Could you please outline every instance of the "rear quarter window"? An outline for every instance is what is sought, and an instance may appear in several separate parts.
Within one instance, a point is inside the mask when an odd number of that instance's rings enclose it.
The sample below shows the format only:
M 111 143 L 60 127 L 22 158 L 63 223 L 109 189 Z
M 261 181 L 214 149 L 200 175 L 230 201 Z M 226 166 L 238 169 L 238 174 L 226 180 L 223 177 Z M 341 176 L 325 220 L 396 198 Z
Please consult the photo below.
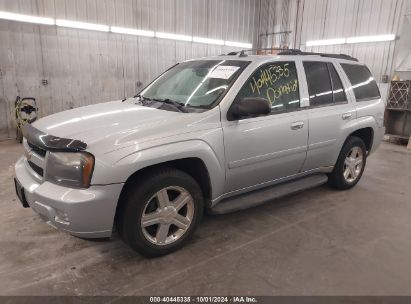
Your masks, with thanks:
M 345 64 L 341 64 L 341 66 L 345 72 L 351 84 L 357 101 L 363 101 L 380 98 L 380 93 L 376 82 L 369 70 L 366 66 L 362 65 Z

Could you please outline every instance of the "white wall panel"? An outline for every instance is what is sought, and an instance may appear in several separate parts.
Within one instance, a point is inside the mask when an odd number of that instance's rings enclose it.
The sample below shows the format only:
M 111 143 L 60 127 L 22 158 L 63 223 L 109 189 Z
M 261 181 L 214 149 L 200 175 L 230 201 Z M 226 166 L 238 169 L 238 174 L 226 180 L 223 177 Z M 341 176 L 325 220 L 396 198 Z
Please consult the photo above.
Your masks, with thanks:
M 118 99 L 135 94 L 141 87 L 146 85 L 157 75 L 177 62 L 192 58 L 231 52 L 233 47 L 216 46 L 154 38 L 139 37 L 64 28 L 53 26 L 43 26 L 0 20 L 0 138 L 12 137 L 14 132 L 14 123 L 10 116 L 16 96 L 33 96 L 38 100 L 41 116 L 84 105 Z M 257 29 L 256 25 L 259 1 L 253 0 L 66 0 L 0 0 L 0 10 L 33 15 L 126 27 L 235 41 L 257 42 Z M 41 84 L 42 79 L 49 81 L 47 87 Z

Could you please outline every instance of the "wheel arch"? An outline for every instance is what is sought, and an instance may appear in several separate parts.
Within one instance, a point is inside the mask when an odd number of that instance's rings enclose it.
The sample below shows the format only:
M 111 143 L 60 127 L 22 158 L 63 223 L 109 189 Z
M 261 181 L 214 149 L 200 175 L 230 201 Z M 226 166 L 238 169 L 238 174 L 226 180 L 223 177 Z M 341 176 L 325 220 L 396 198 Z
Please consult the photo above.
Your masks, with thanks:
M 123 172 L 127 172 L 124 178 L 124 184 L 117 204 L 116 215 L 121 207 L 121 203 L 128 190 L 130 185 L 142 178 L 151 171 L 161 168 L 174 168 L 182 171 L 188 174 L 196 180 L 202 190 L 205 200 L 206 207 L 213 197 L 220 195 L 223 190 L 225 179 L 225 170 L 222 163 L 209 145 L 203 141 L 199 140 L 162 145 L 133 153 L 122 159 L 117 163 Z
M 121 196 L 127 189 L 130 184 L 144 178 L 144 175 L 148 174 L 156 170 L 163 168 L 174 168 L 182 171 L 186 173 L 192 177 L 199 184 L 205 198 L 207 199 L 211 199 L 212 193 L 212 188 L 210 175 L 208 170 L 203 160 L 197 157 L 186 157 L 188 158 L 183 158 L 171 160 L 150 165 L 142 168 L 136 171 L 129 176 L 124 184 Z
M 372 149 L 374 138 L 374 129 L 371 127 L 363 127 L 365 128 L 361 128 L 351 133 L 347 138 L 347 141 L 349 137 L 354 136 L 360 138 L 364 143 L 366 147 L 367 153 Z

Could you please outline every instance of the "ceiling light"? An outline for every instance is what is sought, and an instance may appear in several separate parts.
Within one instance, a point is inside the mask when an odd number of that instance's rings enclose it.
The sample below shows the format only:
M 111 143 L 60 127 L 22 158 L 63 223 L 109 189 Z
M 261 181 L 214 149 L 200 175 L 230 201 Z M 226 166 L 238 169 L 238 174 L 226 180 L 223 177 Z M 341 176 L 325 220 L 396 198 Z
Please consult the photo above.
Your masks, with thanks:
M 41 17 L 18 14 L 17 14 L 1 11 L 0 12 L 0 19 L 1 19 L 24 22 L 31 23 L 41 24 L 50 25 L 54 25 L 55 23 L 54 19 L 50 18 Z
M 308 46 L 317 46 L 334 45 L 342 44 L 346 43 L 346 39 L 344 38 L 336 38 L 336 39 L 318 40 L 311 41 L 307 41 L 306 44 Z
M 213 39 L 198 37 L 193 37 L 193 42 L 209 44 L 222 45 L 224 45 L 224 41 L 222 40 Z
M 126 28 L 110 26 L 110 31 L 114 33 L 125 34 L 140 36 L 153 37 L 154 37 L 154 33 L 153 31 L 149 31 L 143 30 Z
M 177 40 L 188 41 L 192 41 L 192 37 L 190 36 L 182 35 L 167 33 L 160 32 L 156 32 L 155 35 L 157 38 L 170 39 Z
M 393 34 L 390 34 L 386 35 L 381 35 L 369 36 L 351 37 L 346 39 L 347 41 L 347 43 L 356 43 L 371 42 L 375 42 L 390 41 L 395 40 L 395 35 Z
M 79 29 L 91 30 L 107 32 L 109 31 L 109 26 L 101 24 L 97 24 L 81 22 L 58 19 L 57 18 L 56 23 L 57 26 L 74 28 Z
M 252 44 L 248 43 L 238 42 L 229 41 L 225 41 L 225 45 L 228 46 L 236 47 L 241 48 L 252 48 Z

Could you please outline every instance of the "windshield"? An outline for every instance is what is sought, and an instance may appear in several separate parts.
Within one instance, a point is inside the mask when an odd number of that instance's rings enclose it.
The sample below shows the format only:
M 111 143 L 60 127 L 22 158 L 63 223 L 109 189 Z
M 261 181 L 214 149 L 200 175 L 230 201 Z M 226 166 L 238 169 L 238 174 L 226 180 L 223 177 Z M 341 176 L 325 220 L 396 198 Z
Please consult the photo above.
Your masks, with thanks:
M 182 106 L 205 108 L 211 108 L 213 104 L 227 89 L 234 81 L 249 62 L 247 61 L 225 60 L 197 60 L 181 63 L 171 68 L 159 77 L 139 94 L 143 97 L 152 100 L 168 100 L 176 102 Z

